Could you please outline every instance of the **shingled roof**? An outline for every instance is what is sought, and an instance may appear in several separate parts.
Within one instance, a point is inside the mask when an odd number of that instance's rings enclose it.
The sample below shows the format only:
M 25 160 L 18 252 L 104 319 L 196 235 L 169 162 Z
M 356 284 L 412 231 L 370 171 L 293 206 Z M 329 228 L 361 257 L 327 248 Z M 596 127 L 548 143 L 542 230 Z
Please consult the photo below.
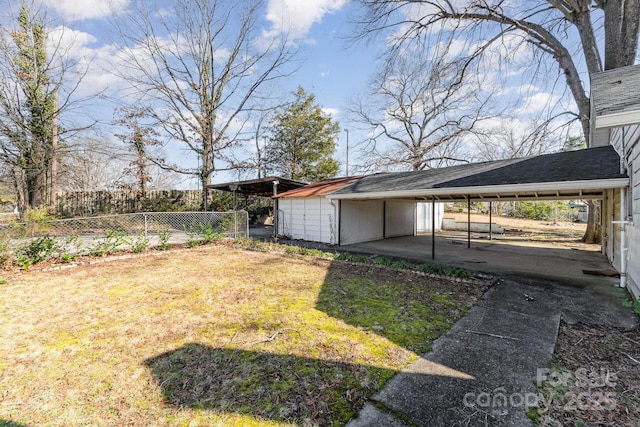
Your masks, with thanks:
M 368 176 L 330 194 L 328 198 L 345 199 L 389 198 L 411 198 L 464 199 L 469 195 L 481 199 L 574 198 L 602 197 L 602 189 L 624 187 L 628 185 L 628 177 L 620 172 L 620 158 L 611 146 L 581 150 L 542 155 L 532 157 L 467 164 L 422 171 L 383 173 Z
M 596 119 L 596 128 L 610 127 L 636 123 L 640 120 L 640 80 L 640 65 L 633 65 L 614 69 L 599 73 L 593 74 L 591 80 L 592 114 Z

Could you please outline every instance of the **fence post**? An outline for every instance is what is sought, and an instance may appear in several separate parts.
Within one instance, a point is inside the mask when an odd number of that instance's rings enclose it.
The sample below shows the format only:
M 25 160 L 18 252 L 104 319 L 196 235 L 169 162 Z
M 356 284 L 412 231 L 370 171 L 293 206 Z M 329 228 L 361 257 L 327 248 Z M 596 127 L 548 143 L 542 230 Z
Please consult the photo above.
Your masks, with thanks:
M 237 211 L 234 210 L 234 239 L 237 239 Z
M 145 238 L 149 237 L 147 235 L 148 226 L 147 221 L 147 214 L 145 213 L 143 214 L 144 222 L 144 234 Z

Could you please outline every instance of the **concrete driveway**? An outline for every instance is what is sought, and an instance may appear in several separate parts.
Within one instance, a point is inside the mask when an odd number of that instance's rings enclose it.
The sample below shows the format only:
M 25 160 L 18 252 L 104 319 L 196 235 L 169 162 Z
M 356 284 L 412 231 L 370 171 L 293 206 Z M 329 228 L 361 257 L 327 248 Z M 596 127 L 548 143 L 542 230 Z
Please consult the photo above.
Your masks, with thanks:
M 470 249 L 465 238 L 436 236 L 435 249 L 435 259 L 432 259 L 432 240 L 430 235 L 421 235 L 394 238 L 344 246 L 340 249 L 356 252 L 398 257 L 418 262 L 431 262 L 463 268 L 473 272 L 477 272 L 504 277 L 527 277 L 561 282 L 578 286 L 590 284 L 598 286 L 615 286 L 619 280 L 614 278 L 606 278 L 583 274 L 583 270 L 593 270 L 612 269 L 605 255 L 598 250 L 599 246 L 594 245 L 594 250 L 582 250 L 560 247 L 542 243 L 518 244 L 498 240 L 472 239 Z
M 598 251 L 588 251 L 566 248 L 507 244 L 501 242 L 473 241 L 468 249 L 466 240 L 437 237 L 435 262 L 490 274 L 498 278 L 493 286 L 463 318 L 433 344 L 432 350 L 388 382 L 350 423 L 347 427 L 391 426 L 503 426 L 514 427 L 533 426 L 526 413 L 528 407 L 540 404 L 535 384 L 548 366 L 552 356 L 561 318 L 570 323 L 604 324 L 624 328 L 637 327 L 637 318 L 629 308 L 622 305 L 627 291 L 618 287 L 618 279 L 583 274 L 583 269 L 594 270 L 611 268 L 605 256 Z M 431 236 L 397 238 L 342 247 L 349 251 L 399 257 L 421 262 L 431 262 Z

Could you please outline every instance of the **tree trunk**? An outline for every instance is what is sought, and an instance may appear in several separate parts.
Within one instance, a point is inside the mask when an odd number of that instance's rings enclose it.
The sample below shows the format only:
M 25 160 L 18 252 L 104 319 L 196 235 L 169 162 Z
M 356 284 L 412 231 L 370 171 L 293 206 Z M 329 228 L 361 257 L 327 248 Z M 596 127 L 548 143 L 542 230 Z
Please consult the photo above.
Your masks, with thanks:
M 588 215 L 587 228 L 582 239 L 583 243 L 596 244 L 602 244 L 602 214 L 601 210 L 602 202 L 598 200 L 591 200 L 587 202 L 588 208 Z

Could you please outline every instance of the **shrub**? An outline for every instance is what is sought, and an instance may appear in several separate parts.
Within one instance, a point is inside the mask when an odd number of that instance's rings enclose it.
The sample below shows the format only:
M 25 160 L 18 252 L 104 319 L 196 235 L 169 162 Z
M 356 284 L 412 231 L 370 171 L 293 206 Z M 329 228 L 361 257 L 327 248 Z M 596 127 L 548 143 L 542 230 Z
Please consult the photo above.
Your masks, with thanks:
M 129 237 L 125 230 L 119 227 L 117 227 L 107 232 L 105 237 L 100 241 L 94 242 L 96 243 L 89 248 L 89 254 L 92 256 L 103 256 L 121 250 L 123 245 L 126 245 L 130 243 Z
M 131 248 L 132 252 L 136 253 L 140 253 L 147 249 L 149 245 L 149 240 L 146 235 L 144 231 L 141 231 L 135 241 L 131 244 Z
M 159 232 L 159 238 L 160 242 L 159 247 L 160 250 L 166 250 L 170 248 L 170 244 L 168 243 L 171 237 L 171 233 L 168 229 L 164 229 Z
M 58 248 L 57 242 L 54 238 L 47 236 L 41 237 L 31 241 L 16 253 L 16 263 L 22 268 L 26 270 L 32 265 L 43 261 L 51 257 L 55 253 Z

